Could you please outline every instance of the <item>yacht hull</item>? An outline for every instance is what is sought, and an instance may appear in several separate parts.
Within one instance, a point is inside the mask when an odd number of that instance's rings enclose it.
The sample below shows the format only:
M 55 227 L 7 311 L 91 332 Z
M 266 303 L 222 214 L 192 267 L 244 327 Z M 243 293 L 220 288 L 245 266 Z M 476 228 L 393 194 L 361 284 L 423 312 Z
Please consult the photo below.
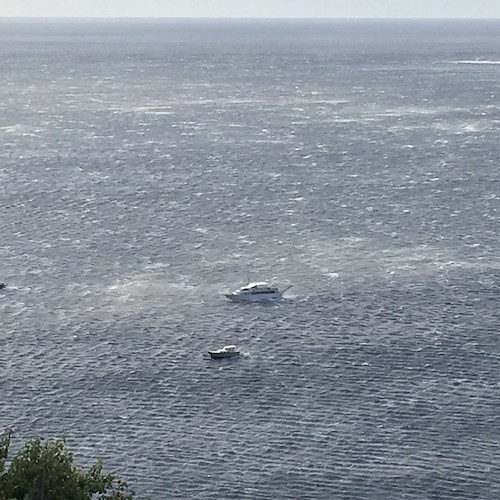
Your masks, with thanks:
M 237 302 L 268 302 L 280 300 L 283 296 L 280 294 L 274 294 L 271 296 L 263 296 L 247 294 L 246 295 L 232 294 L 225 294 L 225 297 L 232 301 Z

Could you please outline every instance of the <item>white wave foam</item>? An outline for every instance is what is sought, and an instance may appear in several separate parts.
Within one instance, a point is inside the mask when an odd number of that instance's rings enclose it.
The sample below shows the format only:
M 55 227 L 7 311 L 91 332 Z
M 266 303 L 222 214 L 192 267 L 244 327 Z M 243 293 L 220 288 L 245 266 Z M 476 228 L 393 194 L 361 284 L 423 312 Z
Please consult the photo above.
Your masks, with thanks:
M 14 125 L 0 127 L 0 131 L 4 131 L 6 133 L 16 135 L 33 136 L 37 136 L 31 132 L 24 126 L 20 124 L 16 124 Z
M 326 242 L 310 242 L 309 249 L 302 260 L 321 274 L 329 278 L 338 278 L 342 279 L 353 278 L 365 274 L 373 276 L 387 276 L 403 278 L 410 276 L 425 275 L 433 275 L 458 269 L 472 269 L 479 270 L 487 268 L 498 268 L 499 263 L 492 259 L 487 261 L 477 262 L 472 262 L 459 258 L 451 249 L 439 248 L 428 245 L 401 248 L 389 247 L 385 249 L 373 248 L 369 239 L 357 238 L 346 238 L 341 240 Z
M 462 64 L 481 65 L 500 65 L 500 61 L 490 60 L 460 60 L 456 61 L 446 61 L 450 64 Z

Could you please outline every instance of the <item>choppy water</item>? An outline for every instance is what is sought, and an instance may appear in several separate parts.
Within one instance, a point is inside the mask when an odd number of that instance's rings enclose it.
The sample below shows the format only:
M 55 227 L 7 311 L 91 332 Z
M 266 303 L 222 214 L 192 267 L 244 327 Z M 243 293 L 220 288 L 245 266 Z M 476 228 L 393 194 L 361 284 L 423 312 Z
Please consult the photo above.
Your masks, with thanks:
M 10 286 L 0 292 L 0 426 L 13 426 L 17 443 L 33 436 L 65 437 L 82 464 L 103 455 L 108 469 L 129 481 L 141 498 L 232 499 L 298 498 L 303 499 L 496 499 L 500 497 L 499 222 L 500 22 L 367 23 L 363 22 L 41 22 L 0 21 L 0 235 L 0 279 Z M 249 279 L 294 284 L 286 299 L 275 305 L 227 303 L 221 294 Z M 206 350 L 235 342 L 244 354 L 239 360 L 216 362 L 206 358 Z

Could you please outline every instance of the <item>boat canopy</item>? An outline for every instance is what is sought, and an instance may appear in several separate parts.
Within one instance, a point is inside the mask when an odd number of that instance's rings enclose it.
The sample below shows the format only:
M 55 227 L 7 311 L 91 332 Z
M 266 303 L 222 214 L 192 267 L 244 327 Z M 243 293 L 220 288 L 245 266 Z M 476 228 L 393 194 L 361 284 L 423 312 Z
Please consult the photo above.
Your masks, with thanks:
M 270 288 L 269 284 L 266 282 L 252 282 L 254 283 L 249 283 L 249 284 L 242 287 L 242 289 L 261 288 Z

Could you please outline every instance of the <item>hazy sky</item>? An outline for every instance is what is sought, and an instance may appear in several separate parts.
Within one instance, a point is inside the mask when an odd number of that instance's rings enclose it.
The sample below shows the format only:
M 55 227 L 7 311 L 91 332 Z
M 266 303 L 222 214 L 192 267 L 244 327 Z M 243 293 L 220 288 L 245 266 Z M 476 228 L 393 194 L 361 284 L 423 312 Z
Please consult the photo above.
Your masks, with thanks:
M 0 0 L 0 17 L 265 17 L 367 18 L 500 18 L 500 0 Z

